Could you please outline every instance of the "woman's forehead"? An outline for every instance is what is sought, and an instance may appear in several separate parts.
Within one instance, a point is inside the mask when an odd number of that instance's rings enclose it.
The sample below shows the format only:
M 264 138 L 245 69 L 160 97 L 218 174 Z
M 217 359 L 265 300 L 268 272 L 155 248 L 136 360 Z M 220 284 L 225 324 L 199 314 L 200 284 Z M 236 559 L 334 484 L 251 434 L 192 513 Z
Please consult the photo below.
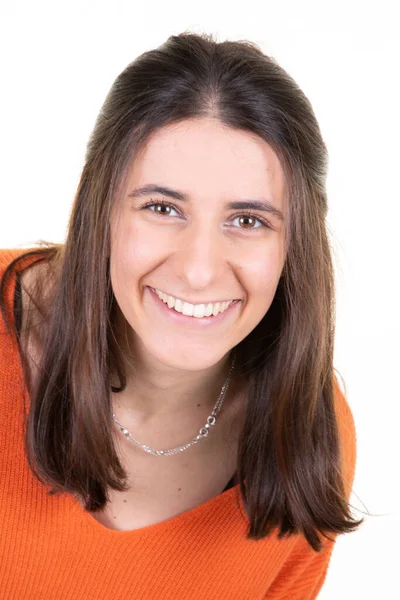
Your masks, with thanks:
M 189 200 L 204 199 L 210 197 L 223 200 L 236 200 L 269 196 L 278 209 L 282 210 L 285 187 L 284 173 L 279 160 L 273 149 L 261 138 L 249 132 L 233 129 L 213 119 L 198 119 L 178 123 L 156 131 L 149 138 L 132 162 L 127 176 L 128 194 L 134 189 L 153 183 L 180 190 Z

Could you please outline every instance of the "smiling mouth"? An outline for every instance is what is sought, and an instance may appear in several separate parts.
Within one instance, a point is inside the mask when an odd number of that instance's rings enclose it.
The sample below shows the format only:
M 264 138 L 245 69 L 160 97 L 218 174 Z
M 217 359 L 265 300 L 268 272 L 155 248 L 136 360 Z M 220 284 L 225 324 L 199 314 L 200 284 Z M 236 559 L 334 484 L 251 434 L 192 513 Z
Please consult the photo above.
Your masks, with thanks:
M 215 316 L 226 311 L 231 305 L 240 301 L 241 300 L 233 300 L 211 303 L 192 304 L 167 294 L 155 288 L 149 288 L 152 289 L 162 302 L 168 306 L 168 308 L 184 315 L 201 319 L 201 318 Z

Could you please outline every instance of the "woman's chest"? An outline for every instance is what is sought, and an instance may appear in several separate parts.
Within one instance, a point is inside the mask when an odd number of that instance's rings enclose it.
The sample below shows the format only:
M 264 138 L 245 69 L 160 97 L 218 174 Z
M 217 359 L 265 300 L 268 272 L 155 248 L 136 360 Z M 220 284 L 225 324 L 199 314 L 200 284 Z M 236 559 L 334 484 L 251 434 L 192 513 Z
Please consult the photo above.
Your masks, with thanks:
M 185 457 L 184 451 L 176 456 L 162 456 L 157 457 L 146 455 L 124 464 L 128 473 L 130 489 L 126 492 L 110 491 L 108 504 L 101 512 L 91 513 L 92 517 L 108 528 L 118 530 L 134 530 L 167 520 L 196 507 L 222 493 L 236 471 L 237 466 L 236 449 L 231 447 L 224 447 L 202 456 Z

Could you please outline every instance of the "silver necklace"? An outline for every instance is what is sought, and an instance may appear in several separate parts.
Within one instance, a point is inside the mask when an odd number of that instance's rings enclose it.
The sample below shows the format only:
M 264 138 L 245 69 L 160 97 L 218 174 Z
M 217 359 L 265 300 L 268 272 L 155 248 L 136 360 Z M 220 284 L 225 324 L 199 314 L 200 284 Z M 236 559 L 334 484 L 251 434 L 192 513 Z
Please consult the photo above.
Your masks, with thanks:
M 172 449 L 164 450 L 156 450 L 149 447 L 136 441 L 131 434 L 118 420 L 115 414 L 113 412 L 112 415 L 113 419 L 120 430 L 126 438 L 145 451 L 155 456 L 166 456 L 178 453 L 183 451 L 197 443 L 201 440 L 207 438 L 209 434 L 210 428 L 214 426 L 216 422 L 216 417 L 222 407 L 230 382 L 235 365 L 236 359 L 236 354 L 234 349 L 233 354 L 232 363 L 226 379 L 222 387 L 217 401 L 212 411 L 211 415 L 207 417 L 207 423 L 199 430 L 199 434 L 189 443 Z

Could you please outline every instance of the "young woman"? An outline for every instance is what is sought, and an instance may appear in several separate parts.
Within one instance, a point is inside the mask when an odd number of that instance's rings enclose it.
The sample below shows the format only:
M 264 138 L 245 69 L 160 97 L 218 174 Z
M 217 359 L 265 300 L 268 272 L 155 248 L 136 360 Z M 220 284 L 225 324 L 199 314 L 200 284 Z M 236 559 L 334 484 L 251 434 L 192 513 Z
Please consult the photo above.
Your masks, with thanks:
M 0 252 L 1 271 L 0 438 L 0 587 L 5 598 L 276 599 L 312 600 L 323 586 L 336 536 L 356 529 L 363 520 L 353 520 L 348 506 L 355 470 L 355 429 L 351 412 L 334 373 L 334 279 L 326 225 L 326 149 L 310 103 L 291 77 L 253 43 L 226 41 L 219 44 L 210 36 L 185 33 L 140 56 L 118 76 L 104 103 L 88 145 L 86 158 L 64 244 L 42 244 L 27 251 L 13 249 Z

